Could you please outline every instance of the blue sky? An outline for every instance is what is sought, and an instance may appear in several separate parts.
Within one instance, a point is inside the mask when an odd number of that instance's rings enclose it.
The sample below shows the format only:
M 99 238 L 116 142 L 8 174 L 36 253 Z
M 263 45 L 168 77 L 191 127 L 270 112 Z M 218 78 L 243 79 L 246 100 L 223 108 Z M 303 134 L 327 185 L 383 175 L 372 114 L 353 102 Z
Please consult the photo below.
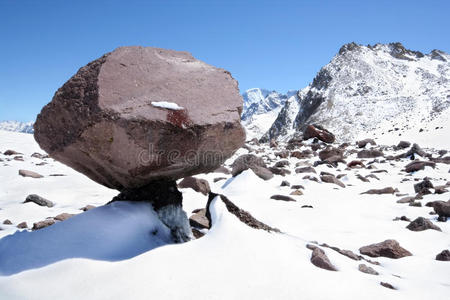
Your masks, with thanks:
M 50 101 L 55 91 L 82 66 L 119 46 L 130 45 L 153 46 L 188 51 L 198 58 L 210 64 L 227 69 L 239 81 L 241 92 L 252 87 L 260 87 L 282 91 L 302 88 L 310 82 L 320 68 L 331 60 L 342 44 L 353 41 L 362 44 L 383 43 L 401 41 L 407 48 L 427 53 L 434 48 L 450 52 L 449 22 L 450 1 L 290 1 L 234 1 L 172 1 L 118 1 L 112 0 L 96 1 L 0 0 L 0 120 L 34 120 L 41 107 Z

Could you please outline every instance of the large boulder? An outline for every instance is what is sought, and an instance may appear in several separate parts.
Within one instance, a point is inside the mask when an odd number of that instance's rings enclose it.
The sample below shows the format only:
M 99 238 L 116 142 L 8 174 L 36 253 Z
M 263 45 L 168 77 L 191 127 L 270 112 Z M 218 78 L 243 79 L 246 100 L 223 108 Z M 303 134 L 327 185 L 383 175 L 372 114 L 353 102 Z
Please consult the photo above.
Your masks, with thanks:
M 385 240 L 385 241 L 378 243 L 362 247 L 359 250 L 361 254 L 370 256 L 371 257 L 386 257 L 396 259 L 413 255 L 409 251 L 400 246 L 396 240 Z
M 138 188 L 156 180 L 174 180 L 200 173 L 214 171 L 245 142 L 245 132 L 240 123 L 240 115 L 242 111 L 242 98 L 239 93 L 238 84 L 226 70 L 216 68 L 194 58 L 189 53 L 148 47 L 121 47 L 84 66 L 56 92 L 51 102 L 43 108 L 34 125 L 34 136 L 39 145 L 53 157 L 105 186 L 121 190 L 125 188 Z

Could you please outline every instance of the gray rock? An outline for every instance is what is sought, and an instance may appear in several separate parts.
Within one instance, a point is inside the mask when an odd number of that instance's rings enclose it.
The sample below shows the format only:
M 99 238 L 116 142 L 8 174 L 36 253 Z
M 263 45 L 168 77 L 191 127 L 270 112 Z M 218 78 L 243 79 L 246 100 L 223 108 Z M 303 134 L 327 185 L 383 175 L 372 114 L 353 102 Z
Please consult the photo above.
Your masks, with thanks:
M 358 270 L 364 273 L 374 275 L 378 275 L 380 274 L 371 267 L 364 264 L 360 264 L 358 267 Z
M 20 171 L 19 169 L 19 175 L 23 176 L 23 177 L 40 178 L 45 177 L 43 176 L 42 175 L 32 171 L 26 170 L 21 169 Z
M 190 188 L 197 192 L 207 195 L 211 190 L 209 184 L 207 180 L 193 177 L 189 176 L 190 177 L 186 177 L 178 184 L 178 188 Z
M 32 202 L 40 206 L 54 207 L 52 206 L 54 206 L 53 202 L 42 197 L 38 195 L 34 194 L 31 194 L 27 196 L 24 202 L 25 203 Z
M 365 149 L 358 152 L 357 157 L 360 158 L 372 158 L 384 156 L 384 154 L 382 151 L 374 149 L 370 149 L 370 150 Z
M 328 258 L 323 250 L 317 247 L 313 250 L 312 255 L 310 261 L 316 266 L 323 269 L 331 271 L 337 271 L 336 267 L 330 262 L 329 258 Z
M 206 209 L 201 209 L 199 210 L 189 218 L 189 222 L 192 227 L 195 227 L 201 229 L 209 229 L 210 227 L 210 223 L 207 217 L 206 216 Z
M 288 201 L 288 202 L 290 201 L 295 202 L 296 200 L 291 197 L 283 195 L 274 195 L 270 197 L 271 199 L 275 200 L 284 201 Z
M 345 188 L 345 184 L 343 183 L 338 179 L 334 176 L 332 175 L 323 175 L 322 174 L 321 179 L 323 182 L 335 184 L 341 187 Z
M 55 220 L 51 218 L 49 219 L 48 219 L 34 223 L 32 229 L 33 231 L 42 229 L 43 228 L 53 225 L 55 222 Z
M 450 251 L 446 249 L 447 250 L 444 250 L 440 253 L 437 255 L 436 256 L 436 260 L 441 261 L 450 261 Z

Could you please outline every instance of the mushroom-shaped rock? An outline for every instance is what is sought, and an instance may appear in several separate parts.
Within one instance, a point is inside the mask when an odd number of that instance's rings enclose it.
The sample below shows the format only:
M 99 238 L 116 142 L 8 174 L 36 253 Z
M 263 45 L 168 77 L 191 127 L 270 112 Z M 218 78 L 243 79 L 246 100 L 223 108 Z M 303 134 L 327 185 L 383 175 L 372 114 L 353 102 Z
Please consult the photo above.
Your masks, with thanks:
M 222 163 L 244 144 L 245 132 L 239 121 L 242 108 L 242 99 L 238 89 L 238 84 L 227 71 L 209 65 L 192 57 L 190 53 L 147 47 L 121 47 L 84 66 L 56 92 L 51 102 L 43 108 L 34 125 L 36 142 L 51 156 L 107 187 L 119 189 L 142 187 L 154 180 L 173 180 L 217 169 Z

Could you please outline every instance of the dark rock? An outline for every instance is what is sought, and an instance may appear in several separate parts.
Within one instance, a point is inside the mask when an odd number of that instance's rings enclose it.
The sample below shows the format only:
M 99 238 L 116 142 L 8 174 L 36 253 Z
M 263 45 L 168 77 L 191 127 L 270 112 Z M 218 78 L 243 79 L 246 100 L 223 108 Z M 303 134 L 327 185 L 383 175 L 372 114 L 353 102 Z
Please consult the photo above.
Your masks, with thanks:
M 296 168 L 295 171 L 297 173 L 316 173 L 315 169 L 312 167 L 303 167 L 301 168 Z
M 434 188 L 432 183 L 431 182 L 428 178 L 425 178 L 422 182 L 415 184 L 414 185 L 414 191 L 417 193 L 426 194 L 430 194 L 431 192 L 427 189 L 432 188 Z
M 288 181 L 284 180 L 283 180 L 280 185 L 281 186 L 285 186 L 289 187 L 290 185 L 290 183 Z
M 385 187 L 387 188 L 377 189 L 371 189 L 365 192 L 361 193 L 362 194 L 393 194 L 398 191 L 398 190 L 391 187 Z
M 290 154 L 290 152 L 286 150 L 284 150 L 282 151 L 276 152 L 274 153 L 276 157 L 284 158 L 288 158 Z
M 410 147 L 411 143 L 406 141 L 400 141 L 396 147 L 398 149 L 405 149 L 409 147 Z
M 199 230 L 195 228 L 191 228 L 192 232 L 193 235 L 195 239 L 198 239 L 204 236 L 205 234 L 200 231 Z
M 357 142 L 357 146 L 360 148 L 364 148 L 367 144 L 376 145 L 376 142 L 372 139 L 368 138 Z
M 425 161 L 413 161 L 405 166 L 405 171 L 409 173 L 421 170 L 424 170 L 426 166 L 432 167 L 434 169 L 437 163 Z
M 53 202 L 42 197 L 38 195 L 34 194 L 29 194 L 31 195 L 28 195 L 23 203 L 33 202 L 34 203 L 40 206 L 42 206 L 53 207 L 54 206 Z
M 245 132 L 240 123 L 242 100 L 237 83 L 227 71 L 213 67 L 194 58 L 189 53 L 148 47 L 121 47 L 84 66 L 56 92 L 51 102 L 43 108 L 34 125 L 34 133 L 37 143 L 52 157 L 86 175 L 93 180 L 108 187 L 118 189 L 144 187 L 152 181 L 161 180 L 173 181 L 185 177 L 213 171 L 245 143 Z
M 48 155 L 44 155 L 36 152 L 32 154 L 31 157 L 35 158 L 42 159 L 48 158 Z
M 448 250 L 444 250 L 436 256 L 436 260 L 441 261 L 450 261 L 450 251 Z
M 360 158 L 372 158 L 384 156 L 383 152 L 379 150 L 374 149 L 370 149 L 370 150 L 365 149 L 358 152 L 357 157 Z
M 14 150 L 9 149 L 7 150 L 3 153 L 3 154 L 7 156 L 16 155 L 22 155 L 22 153 L 20 153 Z
M 9 219 L 5 219 L 3 222 L 4 225 L 12 225 L 12 223 Z
M 341 149 L 328 146 L 327 148 L 319 152 L 319 157 L 322 161 L 326 160 L 331 157 L 336 156 L 341 157 L 339 158 L 343 159 L 343 155 L 344 151 Z
M 213 179 L 214 184 L 215 183 L 222 180 L 226 180 L 228 178 L 224 177 L 217 177 Z
M 385 241 L 378 243 L 362 247 L 359 250 L 361 254 L 370 256 L 371 257 L 386 257 L 396 259 L 413 255 L 409 251 L 401 247 L 396 240 L 385 240 Z
M 263 167 L 256 166 L 250 169 L 259 177 L 264 180 L 268 180 L 274 177 L 273 173 L 268 169 Z
M 22 222 L 18 224 L 17 227 L 17 228 L 21 229 L 25 229 L 29 227 L 28 226 L 26 222 Z
M 292 184 L 291 189 L 305 189 L 304 186 L 300 185 L 293 185 Z
M 189 176 L 191 177 L 186 177 L 178 184 L 178 188 L 190 188 L 197 192 L 207 195 L 211 190 L 209 184 L 207 180 L 193 177 Z
M 318 182 L 319 182 L 319 179 L 316 177 L 308 175 L 304 176 L 302 179 L 313 181 Z
M 20 171 L 19 169 L 19 175 L 23 176 L 23 177 L 40 178 L 45 177 L 43 176 L 42 175 L 32 171 L 26 170 L 21 169 Z
M 12 159 L 14 160 L 19 161 L 24 161 L 23 157 L 21 156 L 16 156 Z
M 412 202 L 411 203 L 410 201 L 409 206 L 418 207 L 422 207 L 422 206 L 421 202 L 415 201 Z
M 356 173 L 356 177 L 362 181 L 365 182 L 369 182 L 369 180 L 365 177 L 361 176 L 363 175 L 357 174 Z
M 400 221 L 398 220 L 403 221 L 411 222 L 411 220 L 405 216 L 400 216 L 402 217 L 397 217 L 392 220 L 395 221 Z
M 350 168 L 353 168 L 358 167 L 365 168 L 365 166 L 363 162 L 359 160 L 354 160 L 349 163 L 346 165 Z
M 435 194 L 442 194 L 447 192 L 449 191 L 445 188 L 448 186 L 435 186 L 434 189 L 435 190 Z
M 301 208 L 313 208 L 313 206 L 309 205 L 302 205 Z
M 269 167 L 268 170 L 274 174 L 277 175 L 285 176 L 291 174 L 291 171 L 287 169 L 275 167 Z
M 315 248 L 312 253 L 311 259 L 311 263 L 320 268 L 331 271 L 337 271 L 336 267 L 332 264 L 328 258 L 323 250 L 319 248 Z
M 380 274 L 371 267 L 364 264 L 360 264 L 358 267 L 358 270 L 364 273 L 372 275 L 378 275 Z
M 386 282 L 380 282 L 380 285 L 387 288 L 391 289 L 396 290 L 396 288 L 390 284 Z
M 290 201 L 295 202 L 296 200 L 291 197 L 283 195 L 277 195 L 279 194 L 275 195 L 274 195 L 270 197 L 270 198 L 274 200 L 285 201 Z
M 33 232 L 35 230 L 39 230 L 46 227 L 53 225 L 55 222 L 55 220 L 51 218 L 49 219 L 48 219 L 34 223 L 32 228 Z
M 278 147 L 278 143 L 275 141 L 277 140 L 271 139 L 269 144 L 271 148 L 277 148 Z
M 422 231 L 426 230 L 431 229 L 439 231 L 442 231 L 439 227 L 435 225 L 429 220 L 422 217 L 418 217 L 407 226 L 406 228 L 412 231 Z
M 335 136 L 330 132 L 321 126 L 319 125 L 313 124 L 315 125 L 308 125 L 305 130 L 303 134 L 304 141 L 305 140 L 307 140 L 311 138 L 316 138 L 326 143 L 333 143 L 335 140 Z
M 433 208 L 436 213 L 441 218 L 439 219 L 445 221 L 446 219 L 450 217 L 450 200 L 446 202 L 444 201 L 435 201 L 427 203 L 426 206 L 428 206 L 433 207 Z
M 416 197 L 408 196 L 410 197 L 405 197 L 400 199 L 395 202 L 399 203 L 410 203 L 415 201 L 416 199 Z

